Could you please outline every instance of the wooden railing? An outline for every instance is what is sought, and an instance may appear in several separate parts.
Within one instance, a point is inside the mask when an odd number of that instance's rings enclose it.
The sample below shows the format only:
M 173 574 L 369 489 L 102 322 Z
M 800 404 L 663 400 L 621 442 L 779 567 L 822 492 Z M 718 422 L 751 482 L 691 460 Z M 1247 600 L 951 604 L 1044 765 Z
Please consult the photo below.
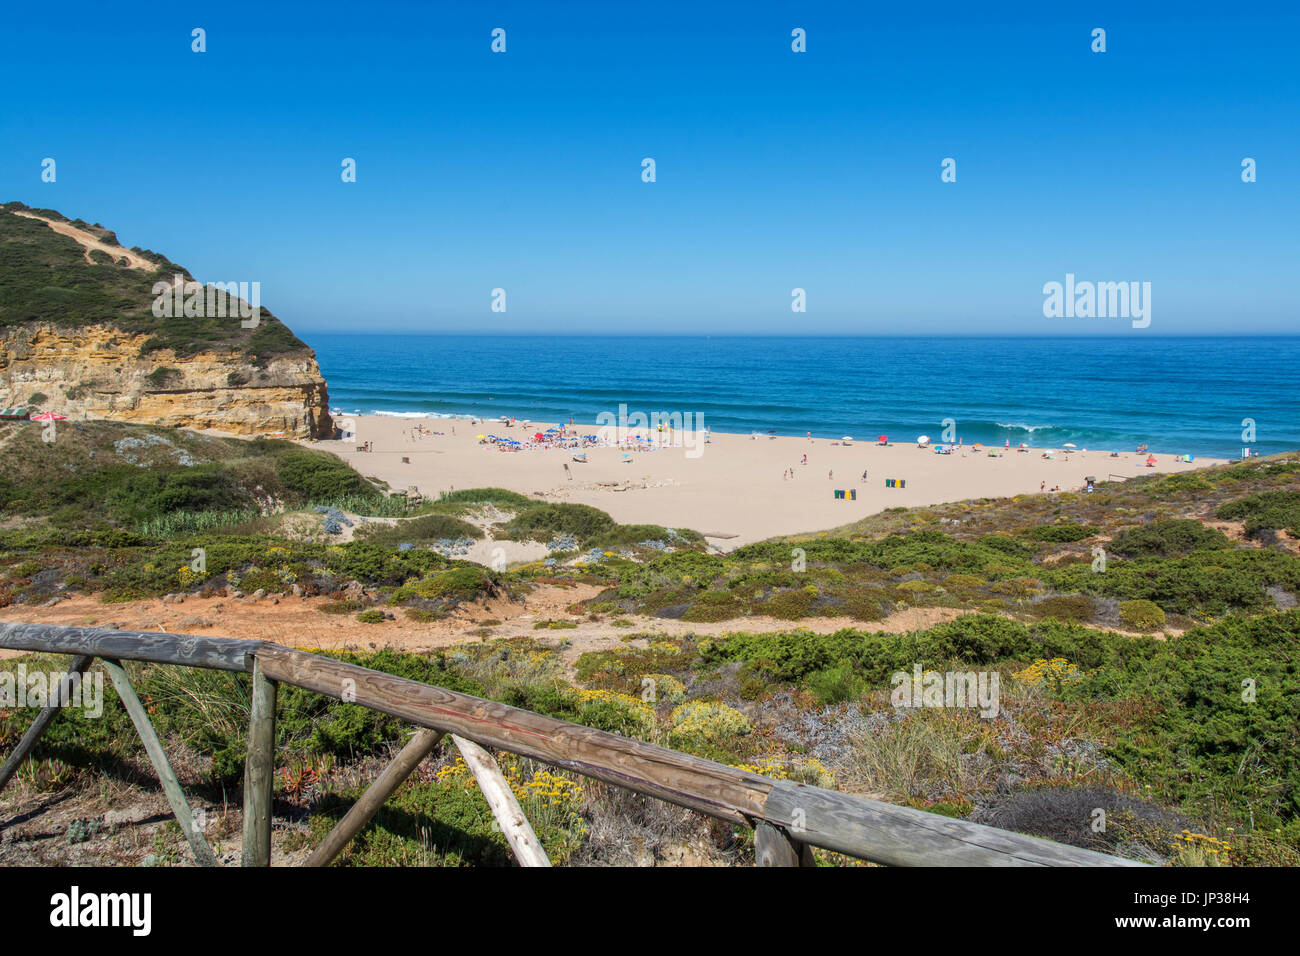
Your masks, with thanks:
M 80 627 L 0 623 L 0 648 L 73 656 L 62 690 L 66 695 L 97 658 L 103 663 L 146 748 L 171 807 L 200 865 L 217 863 L 193 815 L 151 723 L 120 663 L 125 660 L 217 669 L 252 674 L 252 695 L 244 789 L 242 861 L 244 866 L 269 866 L 276 688 L 282 682 L 400 718 L 421 727 L 304 864 L 327 866 L 446 733 L 452 735 L 521 865 L 549 865 L 546 856 L 487 748 L 513 753 L 755 829 L 757 865 L 810 865 L 812 846 L 883 864 L 904 866 L 947 865 L 1138 866 L 1137 862 L 983 825 L 812 786 L 773 779 L 655 745 L 268 642 Z M 60 709 L 54 700 L 41 711 L 0 770 L 1 790 Z

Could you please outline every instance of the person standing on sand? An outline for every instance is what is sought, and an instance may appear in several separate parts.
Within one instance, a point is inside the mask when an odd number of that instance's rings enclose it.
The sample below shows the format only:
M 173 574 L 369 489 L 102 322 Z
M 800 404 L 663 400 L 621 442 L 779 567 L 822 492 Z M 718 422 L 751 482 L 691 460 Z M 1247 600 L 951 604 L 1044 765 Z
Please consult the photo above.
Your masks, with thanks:
M 868 479 L 868 473 L 865 469 L 862 474 L 861 482 L 866 483 Z
M 1040 482 L 1040 492 L 1044 491 L 1045 489 L 1045 481 L 1041 481 L 1043 482 Z
M 829 471 L 828 472 L 828 480 L 833 480 L 833 470 Z
M 807 456 L 805 453 L 802 457 L 802 463 L 803 465 L 807 465 Z

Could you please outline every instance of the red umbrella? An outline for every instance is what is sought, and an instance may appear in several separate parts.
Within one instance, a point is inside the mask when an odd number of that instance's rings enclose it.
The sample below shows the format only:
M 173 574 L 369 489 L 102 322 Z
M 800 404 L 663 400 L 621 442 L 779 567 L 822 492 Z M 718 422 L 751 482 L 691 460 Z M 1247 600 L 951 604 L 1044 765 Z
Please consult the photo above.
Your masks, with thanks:
M 31 417 L 30 421 L 48 421 L 67 420 L 67 417 L 57 413 L 51 412 L 46 412 Z
M 534 434 L 534 439 L 538 441 L 544 440 L 544 436 L 542 432 L 538 432 Z
M 887 443 L 888 440 L 886 435 L 878 435 L 878 442 L 883 443 L 881 444 Z

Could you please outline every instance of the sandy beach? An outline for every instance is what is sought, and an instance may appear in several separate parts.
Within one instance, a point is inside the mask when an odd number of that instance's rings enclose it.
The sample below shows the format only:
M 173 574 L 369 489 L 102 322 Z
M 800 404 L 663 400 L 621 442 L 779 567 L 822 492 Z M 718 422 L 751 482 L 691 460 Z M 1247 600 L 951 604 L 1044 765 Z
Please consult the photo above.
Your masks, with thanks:
M 886 445 L 857 441 L 849 445 L 827 439 L 714 433 L 692 453 L 680 446 L 629 454 L 616 447 L 588 447 L 586 464 L 572 461 L 572 452 L 558 448 L 532 448 L 511 452 L 479 441 L 478 434 L 506 436 L 522 442 L 555 423 L 504 424 L 495 420 L 354 416 L 355 435 L 348 439 L 312 443 L 342 457 L 364 475 L 382 479 L 395 490 L 414 488 L 427 497 L 450 490 L 490 486 L 601 508 L 620 522 L 695 528 L 723 551 L 776 535 L 825 530 L 895 507 L 1060 490 L 1082 490 L 1087 475 L 1098 480 L 1191 470 L 1224 462 L 1199 456 L 1193 463 L 1178 461 L 1173 454 L 1155 454 L 1155 467 L 1146 467 L 1147 454 L 1121 450 L 1079 450 L 1045 459 L 1041 447 L 1022 453 L 1002 448 L 958 451 L 945 456 L 911 442 Z M 836 489 L 857 491 L 856 500 L 835 498 Z M 904 487 L 886 487 L 886 479 L 902 480 Z M 594 433 L 595 426 L 579 426 L 578 433 Z

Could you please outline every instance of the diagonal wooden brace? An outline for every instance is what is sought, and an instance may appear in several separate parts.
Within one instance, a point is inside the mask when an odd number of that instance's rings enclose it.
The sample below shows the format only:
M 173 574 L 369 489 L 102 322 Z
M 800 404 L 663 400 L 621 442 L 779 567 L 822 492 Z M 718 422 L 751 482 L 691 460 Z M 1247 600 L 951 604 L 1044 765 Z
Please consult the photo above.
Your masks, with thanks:
M 213 852 L 195 822 L 192 811 L 143 705 L 136 694 L 120 661 L 106 658 L 101 660 L 145 747 L 146 752 L 158 775 L 167 799 L 193 853 L 199 866 L 215 866 L 219 865 Z

